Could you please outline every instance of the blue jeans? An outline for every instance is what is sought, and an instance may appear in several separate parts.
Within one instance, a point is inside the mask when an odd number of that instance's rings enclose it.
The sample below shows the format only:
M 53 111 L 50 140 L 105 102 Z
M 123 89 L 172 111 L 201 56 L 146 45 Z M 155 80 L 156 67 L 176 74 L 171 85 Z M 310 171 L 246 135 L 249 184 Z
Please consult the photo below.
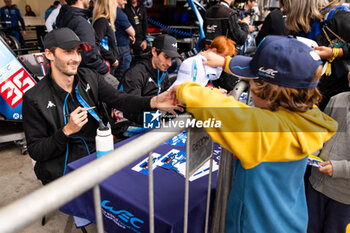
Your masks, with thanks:
M 130 53 L 130 48 L 128 47 L 118 47 L 119 55 L 119 59 L 118 57 L 119 63 L 119 64 L 114 73 L 114 76 L 121 82 L 124 76 L 124 74 L 129 67 L 132 59 L 132 57 Z

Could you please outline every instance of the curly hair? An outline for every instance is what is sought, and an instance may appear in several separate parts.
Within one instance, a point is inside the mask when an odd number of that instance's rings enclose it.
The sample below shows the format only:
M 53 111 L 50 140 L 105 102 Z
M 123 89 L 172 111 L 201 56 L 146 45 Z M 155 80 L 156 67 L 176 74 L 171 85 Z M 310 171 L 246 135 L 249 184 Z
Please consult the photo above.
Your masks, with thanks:
M 320 92 L 317 87 L 310 89 L 300 89 L 285 87 L 274 84 L 272 84 L 260 79 L 254 79 L 256 86 L 251 88 L 251 92 L 258 97 L 262 99 L 267 100 L 268 109 L 272 111 L 277 111 L 281 106 L 291 111 L 300 112 L 305 112 L 311 108 L 312 108 L 314 104 L 318 104 L 322 100 L 322 96 Z M 322 66 L 319 66 L 316 70 L 312 81 L 314 82 L 320 79 L 322 72 Z

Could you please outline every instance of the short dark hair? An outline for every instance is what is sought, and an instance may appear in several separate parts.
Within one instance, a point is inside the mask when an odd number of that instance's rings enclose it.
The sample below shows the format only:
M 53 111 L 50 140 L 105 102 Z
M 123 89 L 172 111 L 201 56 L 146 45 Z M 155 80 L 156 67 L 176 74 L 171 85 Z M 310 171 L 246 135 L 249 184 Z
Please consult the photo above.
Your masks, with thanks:
M 56 6 L 57 6 L 61 3 L 58 1 L 54 1 L 53 5 Z
M 55 52 L 58 47 L 52 47 L 49 49 L 48 50 L 55 55 Z M 51 60 L 49 60 L 45 55 L 45 57 L 48 61 L 51 65 Z
M 157 48 L 155 48 L 155 50 L 157 54 L 157 56 L 163 51 Z
M 76 0 L 66 0 L 67 4 L 71 6 L 72 5 L 73 5 L 78 1 Z
M 59 47 L 52 47 L 48 50 L 54 54 L 55 52 L 55 50 Z

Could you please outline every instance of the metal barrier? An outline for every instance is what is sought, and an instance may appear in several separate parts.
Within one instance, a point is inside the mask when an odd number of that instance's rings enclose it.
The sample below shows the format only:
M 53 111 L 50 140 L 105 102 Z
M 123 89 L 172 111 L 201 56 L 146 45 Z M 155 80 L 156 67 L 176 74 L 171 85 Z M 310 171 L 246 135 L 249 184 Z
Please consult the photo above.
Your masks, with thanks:
M 163 143 L 182 132 L 185 128 L 175 127 L 170 130 L 160 129 L 153 130 L 122 146 L 107 155 L 92 162 L 66 175 L 22 198 L 0 209 L 0 232 L 8 233 L 17 231 L 23 228 L 72 200 L 76 197 L 93 188 L 96 219 L 98 233 L 103 233 L 103 226 L 99 183 L 142 157 L 148 153 L 149 157 L 148 161 L 149 175 L 149 210 L 150 232 L 154 233 L 154 218 L 153 185 L 152 151 Z M 188 193 L 189 195 L 188 184 L 190 175 L 210 158 L 211 159 L 208 192 L 205 233 L 208 229 L 209 212 L 212 162 L 212 149 L 213 143 L 208 135 L 204 130 L 192 129 L 188 128 L 188 132 L 186 158 L 186 178 L 185 199 L 184 232 L 187 233 L 187 225 Z M 193 119 L 189 114 L 185 114 L 188 118 Z M 128 154 L 128 156 L 120 156 L 118 155 Z M 172 121 L 180 121 L 178 118 Z M 141 144 L 142 150 L 138 149 Z

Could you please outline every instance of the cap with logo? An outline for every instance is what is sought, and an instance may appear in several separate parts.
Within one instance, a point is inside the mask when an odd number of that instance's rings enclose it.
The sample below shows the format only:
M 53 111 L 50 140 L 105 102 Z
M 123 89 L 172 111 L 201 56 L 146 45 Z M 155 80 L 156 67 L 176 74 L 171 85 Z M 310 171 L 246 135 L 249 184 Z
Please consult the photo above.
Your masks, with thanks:
M 49 49 L 53 47 L 58 47 L 62 49 L 72 49 L 80 45 L 81 49 L 85 51 L 89 51 L 92 49 L 91 48 L 90 44 L 86 42 L 82 42 L 79 38 L 71 29 L 67 28 L 61 28 L 50 31 L 45 37 L 44 40 L 44 45 L 45 49 Z
M 259 45 L 253 58 L 244 56 L 237 56 L 233 57 L 229 64 L 229 68 L 232 74 L 241 78 L 256 79 L 258 78 L 270 83 L 286 87 L 301 89 L 310 89 L 316 87 L 319 81 L 312 82 L 316 70 L 322 63 L 321 59 L 317 53 L 311 48 L 302 42 L 291 36 L 267 36 Z
M 180 57 L 180 56 L 177 51 L 177 43 L 176 38 L 166 34 L 163 34 L 156 37 L 153 42 L 153 47 L 154 47 L 162 51 L 169 57 Z

